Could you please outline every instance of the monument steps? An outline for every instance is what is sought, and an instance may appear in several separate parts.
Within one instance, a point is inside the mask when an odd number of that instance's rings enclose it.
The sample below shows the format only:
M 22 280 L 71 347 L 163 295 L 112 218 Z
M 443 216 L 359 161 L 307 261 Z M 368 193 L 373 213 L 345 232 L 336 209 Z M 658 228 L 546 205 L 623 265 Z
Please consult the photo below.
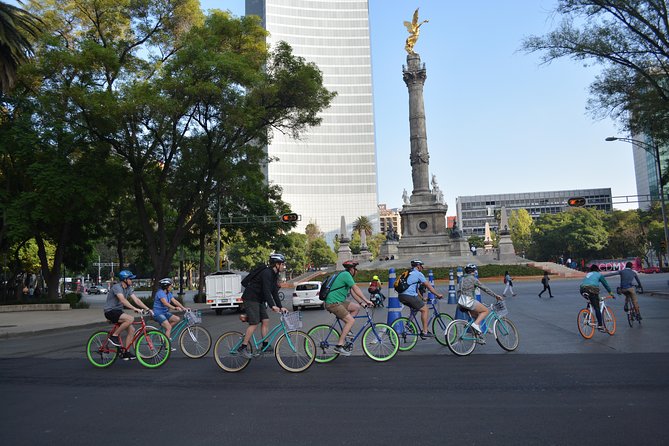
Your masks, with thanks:
M 541 269 L 548 272 L 552 275 L 556 275 L 563 278 L 582 278 L 586 275 L 583 272 L 566 267 L 566 266 L 557 264 L 553 262 L 531 262 L 527 265 Z

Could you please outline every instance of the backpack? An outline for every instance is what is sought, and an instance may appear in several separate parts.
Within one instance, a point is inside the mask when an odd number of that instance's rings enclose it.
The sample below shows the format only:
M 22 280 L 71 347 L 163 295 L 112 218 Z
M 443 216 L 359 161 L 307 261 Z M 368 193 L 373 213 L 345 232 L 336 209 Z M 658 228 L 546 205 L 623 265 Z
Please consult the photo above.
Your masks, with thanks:
M 341 273 L 338 272 L 327 277 L 322 281 L 320 290 L 319 291 L 319 298 L 321 301 L 325 301 L 337 276 Z M 343 288 L 343 286 L 335 289 Z
M 246 288 L 251 282 L 253 280 L 263 272 L 266 268 L 270 268 L 265 264 L 259 264 L 251 270 L 247 276 L 241 281 L 241 285 Z
M 398 278 L 396 280 L 394 284 L 394 289 L 399 293 L 401 293 L 405 291 L 409 288 L 408 279 L 409 273 L 410 275 L 411 270 L 407 270 L 403 272 L 402 272 Z

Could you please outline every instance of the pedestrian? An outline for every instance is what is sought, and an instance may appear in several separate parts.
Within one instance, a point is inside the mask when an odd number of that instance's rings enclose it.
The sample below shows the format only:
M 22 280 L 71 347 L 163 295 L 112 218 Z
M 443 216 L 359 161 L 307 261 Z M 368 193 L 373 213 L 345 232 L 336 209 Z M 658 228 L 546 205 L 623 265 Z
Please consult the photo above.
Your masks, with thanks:
M 572 261 L 570 257 L 568 259 L 567 257 L 566 265 L 567 267 L 572 268 Z
M 510 291 L 512 296 L 516 296 L 516 294 L 513 289 L 513 284 L 512 279 L 508 271 L 505 271 L 504 279 L 503 281 L 505 285 L 505 288 L 503 294 L 502 292 L 502 296 L 506 297 L 507 290 L 508 291 Z
M 473 245 L 472 245 L 470 249 L 471 249 L 472 254 L 475 256 L 477 255 L 477 247 Z
M 550 280 L 550 276 L 549 278 L 548 272 L 544 272 L 543 278 L 541 280 L 542 286 L 543 284 L 543 290 L 537 295 L 541 298 L 543 293 L 547 290 L 548 290 L 550 299 L 551 298 L 553 298 L 549 282 Z

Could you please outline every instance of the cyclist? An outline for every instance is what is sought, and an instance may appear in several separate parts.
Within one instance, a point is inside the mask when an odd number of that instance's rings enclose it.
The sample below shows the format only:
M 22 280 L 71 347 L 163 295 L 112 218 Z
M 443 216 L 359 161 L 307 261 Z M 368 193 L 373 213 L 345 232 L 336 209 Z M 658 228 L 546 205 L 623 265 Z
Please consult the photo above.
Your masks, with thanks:
M 366 299 L 363 293 L 355 283 L 354 278 L 357 271 L 358 262 L 351 260 L 347 260 L 343 262 L 344 271 L 340 272 L 331 284 L 330 290 L 325 301 L 325 307 L 327 311 L 333 314 L 339 319 L 343 321 L 344 325 L 338 342 L 334 349 L 339 354 L 345 356 L 350 356 L 351 352 L 345 348 L 346 338 L 354 324 L 355 320 L 354 318 L 358 313 L 360 309 L 360 304 L 367 306 L 373 306 L 372 302 Z M 356 302 L 346 301 L 349 291 Z
M 377 275 L 375 275 L 369 285 L 368 291 L 370 294 L 370 299 L 374 304 L 376 306 L 383 306 L 383 302 L 386 300 L 385 296 L 381 293 L 382 283 Z
M 109 339 L 110 343 L 117 346 L 122 346 L 119 336 L 125 330 L 127 330 L 126 347 L 131 343 L 136 329 L 132 325 L 134 319 L 131 315 L 124 313 L 124 307 L 139 312 L 143 309 L 152 312 L 134 293 L 134 289 L 132 286 L 132 280 L 136 277 L 130 270 L 123 270 L 118 273 L 120 281 L 111 286 L 107 296 L 104 308 L 104 317 L 113 323 L 120 323 L 119 327 L 113 332 Z M 126 350 L 123 355 L 124 360 L 136 359 L 135 355 Z M 129 298 L 134 302 L 130 302 Z
M 604 275 L 604 277 L 609 277 L 619 275 L 620 277 L 620 292 L 631 300 L 640 321 L 642 319 L 640 313 L 634 282 L 635 280 L 639 287 L 642 287 L 638 274 L 632 268 L 632 262 L 627 262 L 623 270 L 618 271 Z
M 458 305 L 468 311 L 475 320 L 471 325 L 478 334 L 483 334 L 480 325 L 487 316 L 490 310 L 484 305 L 475 299 L 475 288 L 478 288 L 498 300 L 503 300 L 503 296 L 499 295 L 481 283 L 474 274 L 477 270 L 476 264 L 467 264 L 464 270 L 464 274 L 460 282 L 458 290 L 459 294 Z
M 173 298 L 172 288 L 174 284 L 170 278 L 164 278 L 159 281 L 160 287 L 155 296 L 153 308 L 154 318 L 165 330 L 165 334 L 169 340 L 171 337 L 171 329 L 179 323 L 180 319 L 179 317 L 170 313 L 169 310 L 178 311 L 185 311 L 187 308 L 182 305 L 177 299 Z
M 265 304 L 271 308 L 273 312 L 279 313 L 280 312 L 286 313 L 288 310 L 282 306 L 278 293 L 279 274 L 285 270 L 286 264 L 285 255 L 278 253 L 270 254 L 269 261 L 269 266 L 255 275 L 243 292 L 242 297 L 246 318 L 248 324 L 243 341 L 237 352 L 247 358 L 252 358 L 252 354 L 248 348 L 248 344 L 259 323 L 261 323 L 261 331 L 263 338 L 269 333 L 269 318 Z M 268 345 L 265 340 L 262 345 L 263 350 Z M 269 351 L 270 347 L 265 351 Z
M 599 288 L 600 282 L 613 298 L 612 292 L 608 283 L 602 274 L 601 275 L 598 265 L 593 264 L 580 285 L 580 292 L 585 298 L 589 300 L 594 309 L 598 324 L 598 330 L 604 332 L 606 331 L 602 322 L 602 316 L 600 308 Z
M 419 288 L 423 286 L 437 296 L 440 300 L 444 294 L 439 294 L 426 278 L 422 272 L 424 265 L 422 261 L 415 259 L 411 261 L 412 269 L 407 278 L 408 288 L 398 295 L 400 302 L 420 312 L 423 330 L 420 334 L 421 339 L 425 339 L 432 336 L 427 330 L 429 314 L 429 310 L 420 292 Z

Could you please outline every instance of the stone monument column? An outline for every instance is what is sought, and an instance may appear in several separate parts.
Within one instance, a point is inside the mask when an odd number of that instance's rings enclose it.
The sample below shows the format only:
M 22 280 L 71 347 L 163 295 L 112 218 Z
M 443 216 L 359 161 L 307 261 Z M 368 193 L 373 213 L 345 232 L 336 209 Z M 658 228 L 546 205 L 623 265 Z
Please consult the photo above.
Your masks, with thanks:
M 414 196 L 429 192 L 429 158 L 426 129 L 426 121 L 423 94 L 423 89 L 426 78 L 426 67 L 421 62 L 419 54 L 412 53 L 407 55 L 407 66 L 403 68 L 403 79 L 407 86 L 409 94 L 410 148 L 410 162 L 412 169 L 413 190 L 411 199 L 413 204 Z

